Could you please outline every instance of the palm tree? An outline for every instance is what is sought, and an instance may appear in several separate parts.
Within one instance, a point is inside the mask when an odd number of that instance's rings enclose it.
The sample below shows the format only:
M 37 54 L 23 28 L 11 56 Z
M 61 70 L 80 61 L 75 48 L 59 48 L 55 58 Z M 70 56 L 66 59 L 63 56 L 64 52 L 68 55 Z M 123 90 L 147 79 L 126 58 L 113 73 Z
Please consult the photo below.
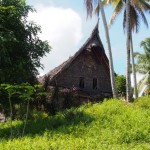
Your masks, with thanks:
M 92 0 L 85 0 L 85 3 L 87 12 L 87 16 L 91 16 L 92 18 L 93 10 L 93 5 L 97 6 L 95 7 L 95 11 L 98 12 L 98 15 L 100 10 L 101 14 L 105 30 L 106 39 L 107 41 L 108 51 L 109 61 L 110 73 L 111 85 L 114 99 L 116 97 L 117 97 L 116 85 L 115 83 L 114 72 L 113 61 L 111 47 L 109 35 L 108 27 L 106 19 L 105 14 L 103 7 L 102 1 L 100 0 L 95 0 L 95 2 Z
M 145 53 L 143 54 L 142 54 L 138 52 L 134 53 L 134 57 L 137 58 L 137 64 L 135 66 L 137 71 L 142 74 L 144 75 L 142 79 L 140 80 L 138 84 L 138 88 L 139 92 L 145 87 L 144 91 L 149 91 L 150 89 L 150 38 L 146 38 L 146 40 L 141 42 L 141 47 L 143 47 Z
M 129 103 L 132 99 L 131 92 L 131 84 L 130 73 L 129 69 L 130 65 L 130 47 L 131 35 L 131 31 L 130 27 L 131 29 L 130 22 L 130 1 L 128 0 L 126 0 L 126 8 L 125 6 L 126 10 L 126 26 L 127 30 L 126 49 L 126 98 Z
M 150 5 L 146 2 L 143 0 L 131 0 L 130 2 L 129 0 L 130 8 L 130 28 L 133 32 L 136 31 L 136 34 L 139 30 L 139 24 L 140 17 L 141 17 L 145 25 L 148 27 L 148 23 L 144 14 L 143 10 L 145 11 L 149 11 L 150 9 Z M 129 19 L 126 15 L 127 11 L 126 10 L 127 2 L 129 1 L 116 0 L 107 0 L 107 3 L 112 3 L 115 7 L 114 11 L 110 20 L 110 25 L 112 25 L 116 18 L 124 8 L 123 26 L 124 32 L 126 28 L 128 31 L 127 23 L 127 19 Z M 133 49 L 132 37 L 132 33 L 130 30 L 130 36 L 127 37 L 131 39 L 127 42 L 130 42 L 130 49 L 132 65 L 132 69 L 134 80 L 134 86 L 135 98 L 139 97 L 138 96 L 137 85 L 136 77 L 136 73 L 134 64 Z M 127 79 L 127 80 L 131 80 L 128 78 L 130 78 L 128 74 Z M 129 67 L 127 67 L 127 72 L 129 71 Z M 128 65 L 129 65 L 128 61 L 127 64 Z M 128 90 L 127 93 L 129 92 Z M 128 100 L 128 95 L 127 98 Z M 127 86 L 129 86 L 128 84 Z M 129 45 L 128 46 L 129 48 Z M 129 52 L 128 53 L 129 55 Z

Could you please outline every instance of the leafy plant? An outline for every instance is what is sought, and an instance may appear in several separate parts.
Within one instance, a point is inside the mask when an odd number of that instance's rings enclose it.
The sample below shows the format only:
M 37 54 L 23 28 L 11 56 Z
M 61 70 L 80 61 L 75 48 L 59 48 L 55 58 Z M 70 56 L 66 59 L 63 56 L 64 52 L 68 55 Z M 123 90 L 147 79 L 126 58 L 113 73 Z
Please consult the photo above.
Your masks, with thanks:
M 148 94 L 147 95 L 149 94 L 150 86 L 150 38 L 146 38 L 145 40 L 141 42 L 141 47 L 143 47 L 144 51 L 144 53 L 143 54 L 138 52 L 134 53 L 136 60 L 137 58 L 136 68 L 137 72 L 138 72 L 144 75 L 142 79 L 139 81 L 138 86 L 139 93 L 143 91 L 141 90 L 146 91 L 144 92 Z
M 10 112 L 10 128 L 11 126 L 10 133 L 10 138 L 12 139 L 13 130 L 12 129 L 12 120 L 13 114 L 12 105 L 11 98 L 15 93 L 16 95 L 16 90 L 17 86 L 13 85 L 5 84 L 1 84 L 1 87 L 5 89 L 7 91 L 8 95 L 9 104 Z
M 121 75 L 117 75 L 115 78 L 116 82 L 116 86 L 118 93 L 119 96 L 121 97 L 125 97 L 126 95 L 126 80 L 125 76 Z
M 27 122 L 29 111 L 29 102 L 34 99 L 33 98 L 32 96 L 35 91 L 35 88 L 32 86 L 28 84 L 25 84 L 20 86 L 21 90 L 23 90 L 20 96 L 20 98 L 27 102 L 27 109 L 26 114 L 25 121 L 22 133 L 22 138 L 24 135 L 24 134 Z

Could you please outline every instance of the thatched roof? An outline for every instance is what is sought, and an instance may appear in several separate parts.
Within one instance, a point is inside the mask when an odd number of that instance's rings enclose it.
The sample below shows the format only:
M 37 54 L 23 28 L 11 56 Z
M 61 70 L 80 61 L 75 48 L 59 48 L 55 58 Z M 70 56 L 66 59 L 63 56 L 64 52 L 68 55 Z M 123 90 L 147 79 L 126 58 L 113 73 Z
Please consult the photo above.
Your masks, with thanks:
M 71 64 L 77 57 L 78 56 L 80 55 L 83 50 L 87 49 L 91 49 L 91 51 L 93 47 L 93 53 L 95 53 L 95 54 L 100 61 L 104 64 L 107 69 L 108 73 L 109 71 L 109 63 L 107 57 L 105 53 L 104 48 L 101 41 L 99 36 L 98 23 L 97 23 L 90 36 L 80 49 L 74 54 L 75 55 L 71 57 L 60 65 L 52 70 L 46 74 L 47 77 L 48 75 L 51 82 L 58 74 L 59 74 L 64 70 L 68 68 Z M 94 51 L 94 47 L 96 47 L 96 46 L 100 47 L 100 50 L 98 51 Z M 40 82 L 41 80 L 42 79 L 43 79 L 45 75 L 42 77 L 41 76 Z

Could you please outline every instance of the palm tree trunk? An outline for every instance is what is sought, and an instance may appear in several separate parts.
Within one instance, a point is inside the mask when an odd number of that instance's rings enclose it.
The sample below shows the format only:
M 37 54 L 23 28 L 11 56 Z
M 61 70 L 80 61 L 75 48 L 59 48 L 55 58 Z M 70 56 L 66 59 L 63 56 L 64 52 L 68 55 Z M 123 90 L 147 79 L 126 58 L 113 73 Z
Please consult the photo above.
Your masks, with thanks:
M 130 69 L 129 71 L 130 67 L 130 42 L 131 36 L 130 32 L 131 34 L 130 23 L 130 1 L 128 0 L 126 0 L 126 21 L 127 19 L 126 24 L 127 31 L 126 44 L 126 99 L 129 103 L 130 102 L 132 101 L 131 90 L 131 84 L 130 73 Z
M 99 4 L 101 13 L 104 26 L 105 30 L 106 39 L 108 48 L 109 63 L 110 72 L 110 76 L 111 84 L 113 95 L 114 98 L 117 98 L 117 93 L 115 81 L 115 77 L 113 76 L 115 76 L 114 72 L 112 56 L 111 47 L 110 40 L 109 36 L 108 27 L 106 20 L 105 14 L 102 2 L 103 1 L 99 0 Z
M 133 47 L 132 36 L 132 32 L 131 35 L 130 44 L 131 54 L 132 68 L 133 77 L 134 83 L 134 92 L 135 98 L 138 98 L 138 93 L 137 86 L 136 73 L 134 60 L 133 51 Z

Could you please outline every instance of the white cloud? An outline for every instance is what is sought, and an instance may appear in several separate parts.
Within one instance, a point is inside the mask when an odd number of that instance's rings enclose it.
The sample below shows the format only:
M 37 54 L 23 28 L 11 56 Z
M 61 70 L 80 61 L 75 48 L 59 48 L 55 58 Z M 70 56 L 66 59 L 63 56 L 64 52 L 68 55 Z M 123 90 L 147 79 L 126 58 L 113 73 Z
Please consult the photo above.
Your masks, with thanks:
M 68 9 L 53 7 L 47 7 L 40 5 L 36 6 L 37 13 L 35 13 L 29 14 L 29 20 L 33 20 L 34 21 L 41 26 L 42 32 L 42 34 L 40 34 L 40 38 L 44 40 L 48 40 L 52 49 L 52 51 L 45 57 L 41 60 L 45 67 L 44 71 L 40 69 L 40 74 L 44 74 L 58 65 L 68 58 L 70 56 L 74 54 L 77 49 L 77 44 L 78 46 L 80 39 L 81 41 L 82 33 L 82 22 L 80 17 L 76 12 L 69 8 Z

